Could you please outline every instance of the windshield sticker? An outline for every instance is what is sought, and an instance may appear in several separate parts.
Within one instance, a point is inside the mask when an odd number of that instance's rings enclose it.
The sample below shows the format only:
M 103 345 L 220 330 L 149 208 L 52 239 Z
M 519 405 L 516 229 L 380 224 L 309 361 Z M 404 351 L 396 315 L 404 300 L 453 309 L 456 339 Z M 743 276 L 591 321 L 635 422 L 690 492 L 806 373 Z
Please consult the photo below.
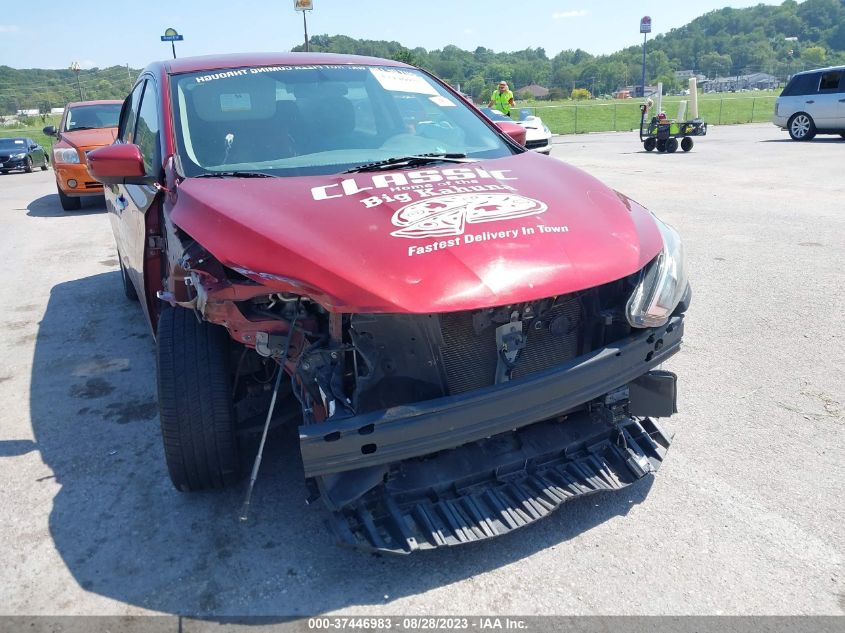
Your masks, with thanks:
M 273 72 L 283 72 L 303 70 L 309 70 L 311 71 L 319 69 L 334 70 L 353 70 L 362 71 L 368 68 L 364 66 L 344 65 L 302 65 L 300 66 L 268 66 L 249 68 L 244 68 L 215 73 L 194 77 L 196 83 L 202 83 L 222 79 Z
M 221 111 L 226 112 L 250 111 L 252 109 L 251 102 L 251 97 L 249 93 L 235 93 L 231 94 L 220 94 L 220 103 Z
M 429 96 L 429 100 L 436 105 L 443 107 L 456 107 L 456 104 L 451 101 L 445 97 L 439 95 L 430 97 Z
M 484 223 L 518 218 L 544 213 L 548 208 L 545 203 L 513 193 L 471 193 L 441 196 L 434 199 L 415 202 L 399 209 L 392 217 L 392 223 L 400 229 L 391 232 L 392 236 L 414 239 L 463 235 L 467 224 Z M 508 236 L 516 237 L 517 230 L 502 231 Z
M 370 71 L 384 89 L 393 92 L 401 92 L 431 95 L 438 96 L 438 92 L 423 76 L 416 73 L 399 69 L 370 68 Z

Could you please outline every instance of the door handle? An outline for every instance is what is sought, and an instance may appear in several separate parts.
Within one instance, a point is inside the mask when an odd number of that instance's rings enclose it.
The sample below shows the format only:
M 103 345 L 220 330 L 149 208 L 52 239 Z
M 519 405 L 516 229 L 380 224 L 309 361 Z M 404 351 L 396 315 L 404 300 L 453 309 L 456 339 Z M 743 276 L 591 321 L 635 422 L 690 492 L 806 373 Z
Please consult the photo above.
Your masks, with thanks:
M 121 194 L 115 198 L 115 206 L 118 211 L 122 211 L 126 209 L 128 205 L 128 202 L 124 196 Z
M 813 104 L 814 102 L 814 100 L 808 100 L 804 102 L 807 104 Z

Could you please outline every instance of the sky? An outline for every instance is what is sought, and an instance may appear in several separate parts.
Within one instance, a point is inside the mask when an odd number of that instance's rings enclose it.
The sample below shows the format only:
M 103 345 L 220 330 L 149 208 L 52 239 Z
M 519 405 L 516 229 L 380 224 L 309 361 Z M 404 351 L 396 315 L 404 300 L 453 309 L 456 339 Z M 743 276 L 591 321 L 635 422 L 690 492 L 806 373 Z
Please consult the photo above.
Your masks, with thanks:
M 293 10 L 294 0 L 243 0 L 238 6 L 231 0 L 147 0 L 137 3 L 76 0 L 70 3 L 48 1 L 39 11 L 32 3 L 6 2 L 0 17 L 0 64 L 17 68 L 66 68 L 75 61 L 85 68 L 127 65 L 140 69 L 152 61 L 171 57 L 170 45 L 159 40 L 166 28 L 173 27 L 186 38 L 176 44 L 176 56 L 242 52 L 287 51 L 303 41 L 302 16 Z M 343 34 L 354 38 L 397 41 L 409 48 L 439 49 L 450 43 L 469 51 L 481 46 L 500 52 L 542 46 L 550 58 L 564 49 L 580 48 L 592 54 L 607 54 L 642 41 L 638 25 L 642 16 L 651 15 L 654 35 L 679 27 L 706 12 L 728 6 L 736 8 L 758 5 L 760 0 L 703 0 L 678 2 L 649 0 L 506 0 L 427 0 L 421 3 L 404 0 L 313 0 L 314 11 L 307 14 L 308 34 Z

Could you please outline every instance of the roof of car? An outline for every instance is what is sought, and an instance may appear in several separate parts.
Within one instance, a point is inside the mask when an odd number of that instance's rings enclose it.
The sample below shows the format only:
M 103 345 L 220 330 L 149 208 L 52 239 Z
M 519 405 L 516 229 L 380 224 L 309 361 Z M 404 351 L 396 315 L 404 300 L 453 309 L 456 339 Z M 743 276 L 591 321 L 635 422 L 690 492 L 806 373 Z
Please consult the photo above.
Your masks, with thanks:
M 801 75 L 813 73 L 818 72 L 823 72 L 841 70 L 845 70 L 845 66 L 841 65 L 836 66 L 830 66 L 821 68 L 817 68 L 798 72 L 795 73 L 795 75 Z
M 121 100 L 90 100 L 92 101 L 87 101 L 71 102 L 66 105 L 66 108 L 81 106 L 95 105 L 104 104 L 121 104 L 124 102 Z
M 410 66 L 400 62 L 373 57 L 343 54 L 293 52 L 295 53 L 246 53 L 189 57 L 163 61 L 158 63 L 163 64 L 167 72 L 171 74 L 253 66 L 288 65 L 324 65 L 328 64 L 349 65 L 374 65 L 404 67 Z

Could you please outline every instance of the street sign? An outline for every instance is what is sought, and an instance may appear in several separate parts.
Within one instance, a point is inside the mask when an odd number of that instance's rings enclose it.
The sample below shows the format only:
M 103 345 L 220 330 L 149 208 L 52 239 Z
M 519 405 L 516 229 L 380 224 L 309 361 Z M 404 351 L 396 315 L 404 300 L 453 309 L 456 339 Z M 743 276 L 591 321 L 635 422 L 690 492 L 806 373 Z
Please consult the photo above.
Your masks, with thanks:
M 652 29 L 651 19 L 650 16 L 645 16 L 641 18 L 640 27 L 640 33 L 650 33 Z
M 169 42 L 178 41 L 183 41 L 183 36 L 177 33 L 175 29 L 171 28 L 167 28 L 163 36 L 161 36 L 161 41 L 171 41 Z
M 313 10 L 313 0 L 294 0 L 294 7 L 296 11 L 309 11 Z

